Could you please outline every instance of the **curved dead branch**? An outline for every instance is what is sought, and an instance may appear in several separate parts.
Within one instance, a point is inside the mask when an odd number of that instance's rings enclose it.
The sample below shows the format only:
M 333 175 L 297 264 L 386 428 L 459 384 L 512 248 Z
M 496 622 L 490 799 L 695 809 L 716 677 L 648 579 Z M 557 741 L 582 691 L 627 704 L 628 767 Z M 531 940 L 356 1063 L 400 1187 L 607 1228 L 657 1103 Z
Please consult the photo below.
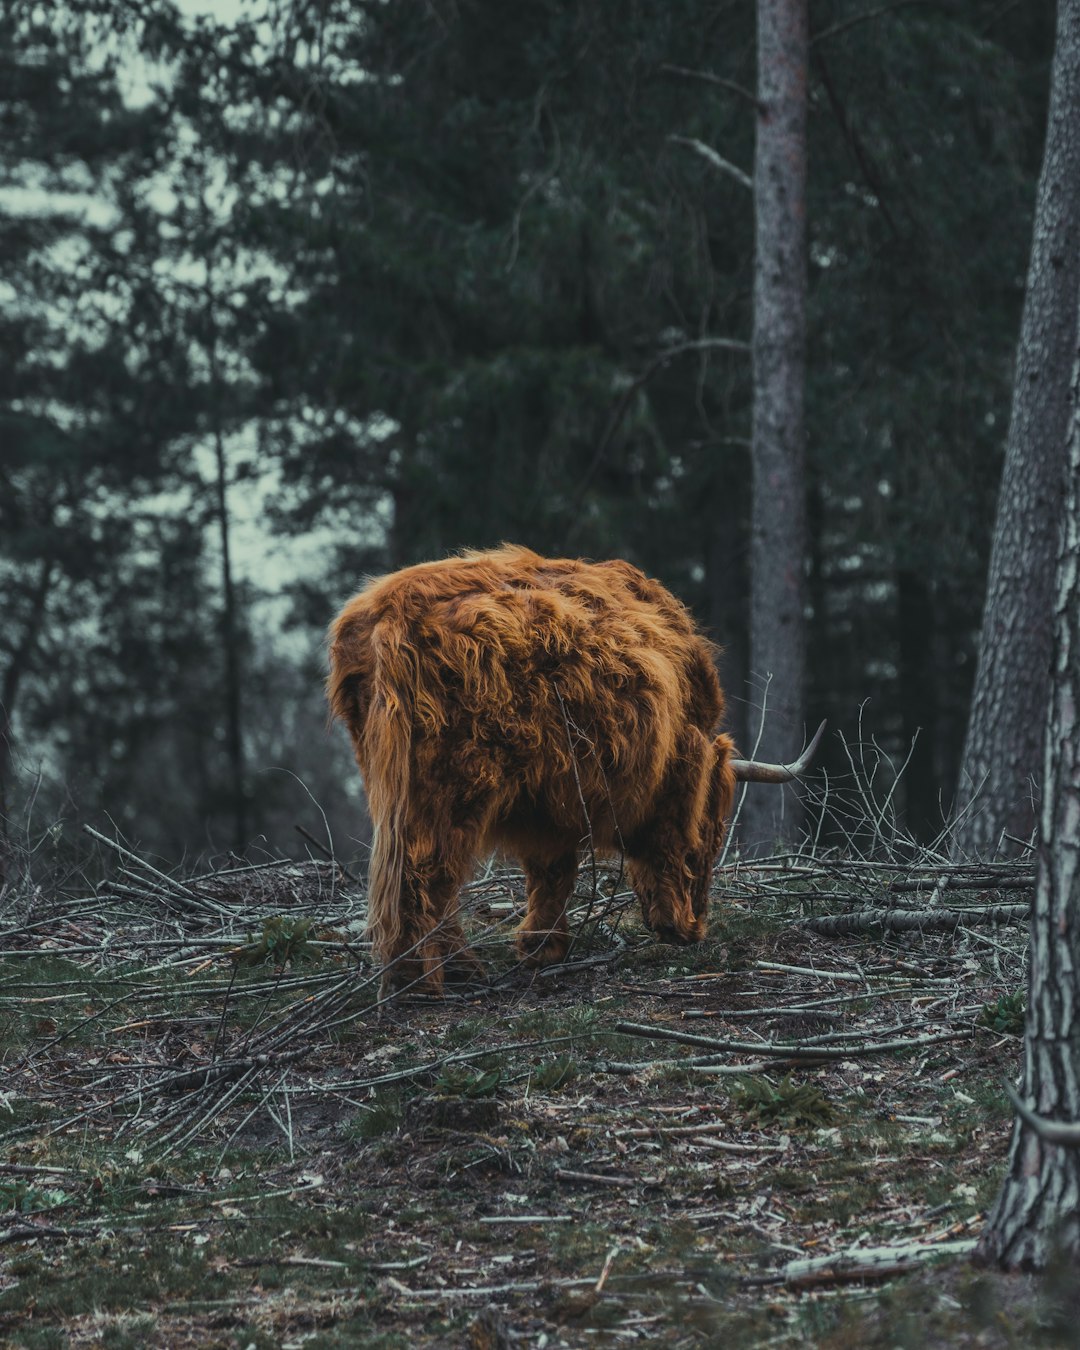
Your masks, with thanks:
M 1018 1115 L 1042 1140 L 1068 1147 L 1080 1147 L 1080 1122 L 1062 1122 L 1049 1120 L 1038 1115 L 1024 1103 L 1011 1083 L 1006 1080 L 1005 1089 Z

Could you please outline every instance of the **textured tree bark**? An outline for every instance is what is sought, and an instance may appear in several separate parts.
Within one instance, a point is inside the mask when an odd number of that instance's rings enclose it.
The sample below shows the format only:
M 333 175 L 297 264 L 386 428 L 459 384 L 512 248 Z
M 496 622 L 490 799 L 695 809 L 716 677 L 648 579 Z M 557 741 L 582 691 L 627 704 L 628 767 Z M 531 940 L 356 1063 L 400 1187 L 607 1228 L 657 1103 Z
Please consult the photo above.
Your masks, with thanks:
M 1011 416 L 990 564 L 976 678 L 958 788 L 959 807 L 978 794 L 978 807 L 963 820 L 954 839 L 957 854 L 988 856 L 996 850 L 1011 851 L 1004 834 L 1026 840 L 1034 828 L 1049 681 L 1055 541 L 1060 520 L 1069 379 L 1077 320 L 1078 239 L 1080 235 L 1080 0 L 1059 0 L 1045 149 L 1037 197 L 1032 249 L 1017 357 Z
M 1071 420 L 1065 460 L 1066 482 L 1064 521 L 1060 536 L 1053 601 L 1053 655 L 1045 741 L 1044 780 L 1035 899 L 1031 916 L 1026 1058 L 1022 1096 L 1040 1117 L 1050 1121 L 1080 1122 L 1080 355 L 1077 351 L 1071 394 Z M 981 1240 L 976 1259 L 1010 1268 L 1042 1269 L 1055 1257 L 1080 1260 L 1080 1148 L 1048 1142 L 1019 1117 L 1014 1127 L 1006 1179 Z
M 806 281 L 806 106 L 809 50 L 807 0 L 757 0 L 758 102 L 754 181 L 756 235 L 754 289 L 750 660 L 751 675 L 749 692 L 751 735 L 756 734 L 765 704 L 764 733 L 755 757 L 780 761 L 790 759 L 803 739 L 804 719 L 805 627 L 806 584 L 805 562 L 804 405 Z M 750 848 L 795 838 L 802 818 L 796 795 L 760 786 L 748 795 L 740 820 L 740 842 Z

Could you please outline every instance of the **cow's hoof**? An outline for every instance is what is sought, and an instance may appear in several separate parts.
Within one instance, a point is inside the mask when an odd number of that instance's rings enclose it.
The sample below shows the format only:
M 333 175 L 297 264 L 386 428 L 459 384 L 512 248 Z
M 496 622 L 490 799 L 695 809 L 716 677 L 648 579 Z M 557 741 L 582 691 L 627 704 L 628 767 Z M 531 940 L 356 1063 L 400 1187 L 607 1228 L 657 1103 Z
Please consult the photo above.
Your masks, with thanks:
M 485 968 L 479 958 L 469 949 L 461 949 L 446 957 L 443 967 L 444 978 L 448 984 L 459 985 L 484 982 L 486 978 Z
M 394 959 L 384 966 L 379 989 L 379 1000 L 384 1003 L 398 996 L 421 995 L 441 996 L 443 989 L 443 971 L 441 963 L 437 956 L 425 961 L 411 957 Z
M 532 968 L 548 966 L 559 963 L 565 958 L 568 947 L 567 939 L 559 935 L 553 935 L 545 932 L 537 933 L 524 932 L 519 934 L 517 944 L 519 957 L 523 964 Z

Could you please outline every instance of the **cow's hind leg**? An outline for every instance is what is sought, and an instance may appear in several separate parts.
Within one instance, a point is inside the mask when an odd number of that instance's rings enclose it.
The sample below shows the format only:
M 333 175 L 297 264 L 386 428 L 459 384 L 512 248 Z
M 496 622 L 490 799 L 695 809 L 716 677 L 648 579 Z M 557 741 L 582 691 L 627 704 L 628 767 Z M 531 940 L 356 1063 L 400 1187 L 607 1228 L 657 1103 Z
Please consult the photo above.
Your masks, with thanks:
M 483 963 L 469 945 L 461 925 L 458 899 L 461 881 L 445 893 L 447 897 L 443 905 L 437 925 L 438 940 L 441 953 L 441 967 L 444 979 L 450 983 L 461 984 L 483 979 L 485 975 Z M 436 896 L 436 909 L 439 903 Z
M 519 954 L 525 963 L 532 966 L 552 964 L 563 959 L 567 953 L 569 933 L 566 911 L 577 873 L 578 863 L 577 850 L 572 849 L 554 858 L 543 859 L 529 858 L 523 859 L 527 888 L 527 912 L 518 932 L 517 942 Z
M 392 948 L 383 954 L 382 996 L 395 990 L 414 989 L 440 994 L 445 978 L 458 980 L 479 975 L 483 967 L 469 948 L 462 929 L 458 909 L 458 893 L 473 866 L 479 840 L 479 830 L 448 825 L 443 829 L 431 829 L 430 824 L 407 837 L 399 907 L 400 925 Z

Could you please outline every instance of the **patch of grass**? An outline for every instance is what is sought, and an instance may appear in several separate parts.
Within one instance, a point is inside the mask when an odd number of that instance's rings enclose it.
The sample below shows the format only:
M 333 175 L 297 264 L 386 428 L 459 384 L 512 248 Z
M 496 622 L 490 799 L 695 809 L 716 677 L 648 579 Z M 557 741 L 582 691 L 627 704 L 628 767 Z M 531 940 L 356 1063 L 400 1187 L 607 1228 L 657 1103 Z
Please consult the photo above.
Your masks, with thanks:
M 50 1107 L 42 1103 L 18 1096 L 11 1096 L 6 1098 L 0 1120 L 0 1131 L 5 1132 L 23 1126 L 49 1121 L 53 1113 Z
M 809 1083 L 794 1081 L 789 1074 L 777 1083 L 765 1077 L 750 1077 L 739 1079 L 732 1090 L 732 1100 L 737 1109 L 741 1110 L 750 1122 L 762 1126 L 779 1124 L 791 1127 L 817 1127 L 829 1124 L 835 1119 L 835 1109 L 818 1087 Z
M 578 1062 L 569 1055 L 563 1054 L 549 1060 L 531 1072 L 529 1080 L 530 1091 L 554 1092 L 568 1085 L 578 1075 Z
M 804 1194 L 812 1190 L 814 1182 L 805 1170 L 797 1170 L 782 1166 L 773 1170 L 770 1175 L 772 1185 L 779 1190 L 792 1194 Z
M 1012 1122 L 1013 1108 L 999 1080 L 990 1078 L 981 1082 L 968 1082 L 963 1090 L 951 1094 L 942 1100 L 941 1110 L 944 1122 L 950 1128 L 966 1135 L 975 1129 Z
M 590 1038 L 602 1031 L 602 1022 L 599 1010 L 589 1005 L 578 1005 L 559 1009 L 536 1008 L 521 1014 L 510 1024 L 509 1031 L 515 1040 L 534 1036 L 537 1040 L 545 1040 L 560 1036 Z
M 579 1222 L 554 1225 L 551 1234 L 551 1254 L 556 1265 L 563 1274 L 576 1275 L 583 1269 L 598 1268 L 612 1244 L 610 1233 L 606 1227 L 583 1219 Z
M 482 1037 L 489 1028 L 489 1023 L 481 1017 L 473 1017 L 460 1020 L 446 1030 L 442 1038 L 442 1045 L 449 1049 L 458 1049 L 471 1045 Z
M 85 987 L 91 982 L 83 968 L 73 961 L 60 956 L 44 953 L 39 955 L 22 957 L 17 960 L 0 961 L 0 995 L 22 990 L 29 991 L 32 986 L 39 986 L 39 992 L 47 992 L 65 984 Z M 96 975 L 93 980 L 94 987 L 100 987 L 102 978 Z M 119 970 L 114 970 L 111 974 L 116 975 Z
M 676 1063 L 668 1063 L 656 1068 L 654 1081 L 658 1085 L 689 1085 L 700 1080 L 690 1066 L 682 1066 Z
M 643 941 L 642 945 L 630 948 L 624 956 L 624 963 L 628 969 L 641 972 L 650 976 L 656 975 L 672 978 L 699 973 L 727 971 L 730 967 L 730 951 L 724 940 L 716 940 L 717 927 L 713 926 L 709 940 L 687 947 L 654 941 Z
M 879 1182 L 859 1180 L 841 1187 L 830 1188 L 818 1200 L 815 1207 L 815 1217 L 833 1220 L 843 1227 L 854 1219 L 864 1217 L 880 1196 L 881 1190 Z
M 107 1319 L 100 1328 L 100 1344 L 107 1350 L 139 1350 L 146 1345 L 157 1324 L 157 1318 L 150 1314 L 125 1314 L 113 1319 Z
M 342 1128 L 346 1140 L 373 1140 L 396 1132 L 402 1124 L 407 1099 L 399 1088 L 390 1088 L 378 1093 L 368 1109 L 361 1112 Z
M 34 1272 L 24 1275 L 19 1284 L 0 1296 L 0 1314 L 33 1306 L 36 1317 L 55 1319 L 81 1315 L 96 1309 L 106 1313 L 122 1312 L 171 1298 L 189 1296 L 195 1289 L 205 1298 L 229 1297 L 234 1279 L 208 1265 L 203 1252 L 190 1238 L 170 1233 L 126 1241 L 126 1245 L 104 1240 L 80 1244 L 78 1261 L 69 1260 L 63 1266 L 42 1262 Z
M 752 908 L 721 903 L 714 903 L 710 911 L 710 943 L 725 944 L 741 948 L 756 944 L 776 930 L 778 916 L 770 911 L 770 907 L 755 903 Z M 784 910 L 790 910 L 791 906 L 784 904 Z
M 16 1343 L 30 1350 L 66 1350 L 69 1344 L 69 1338 L 65 1333 L 56 1328 L 45 1326 L 22 1326 L 16 1334 Z

